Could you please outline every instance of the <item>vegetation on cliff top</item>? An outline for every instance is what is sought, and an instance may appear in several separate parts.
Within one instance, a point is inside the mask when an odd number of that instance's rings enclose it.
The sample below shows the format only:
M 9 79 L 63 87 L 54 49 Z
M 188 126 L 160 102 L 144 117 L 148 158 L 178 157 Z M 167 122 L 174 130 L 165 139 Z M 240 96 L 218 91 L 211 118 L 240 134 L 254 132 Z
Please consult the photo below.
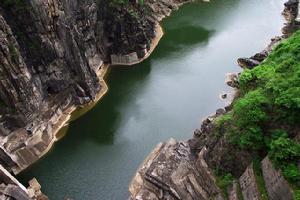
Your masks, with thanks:
M 293 36 L 279 44 L 267 59 L 260 65 L 250 70 L 248 69 L 242 72 L 239 79 L 240 85 L 240 90 L 238 96 L 232 104 L 232 111 L 217 119 L 216 123 L 218 127 L 225 127 L 225 133 L 228 137 L 230 142 L 239 148 L 251 152 L 255 152 L 256 155 L 261 156 L 269 155 L 275 165 L 281 169 L 284 175 L 295 188 L 299 188 L 300 176 L 298 165 L 300 158 L 300 145 L 298 140 L 300 127 L 300 30 L 293 35 Z

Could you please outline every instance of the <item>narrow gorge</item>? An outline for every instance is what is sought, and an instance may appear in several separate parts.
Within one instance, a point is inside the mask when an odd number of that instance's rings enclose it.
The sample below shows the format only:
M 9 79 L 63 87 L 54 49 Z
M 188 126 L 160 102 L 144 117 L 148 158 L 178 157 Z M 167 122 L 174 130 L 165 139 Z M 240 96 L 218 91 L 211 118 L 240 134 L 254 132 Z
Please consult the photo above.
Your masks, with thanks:
M 275 63 L 280 66 L 282 52 L 289 51 L 296 59 L 285 57 L 282 65 L 287 66 L 287 75 L 297 61 L 298 33 L 292 36 L 300 27 L 299 0 L 270 0 L 262 2 L 258 0 L 216 0 L 212 1 L 166 0 L 125 1 L 119 0 L 62 0 L 1 0 L 0 5 L 0 64 L 1 68 L 0 95 L 1 102 L 0 131 L 0 199 L 113 199 L 204 199 L 250 199 L 299 200 L 299 181 L 287 177 L 281 160 L 276 164 L 272 149 L 278 139 L 286 139 L 291 146 L 296 145 L 294 151 L 298 154 L 297 145 L 284 137 L 283 128 L 294 142 L 299 138 L 297 92 L 291 94 L 280 94 L 286 98 L 276 100 L 277 104 L 284 100 L 293 122 L 275 126 L 276 120 L 261 125 L 266 132 L 263 140 L 238 134 L 235 138 L 229 134 L 241 131 L 235 123 L 239 102 L 257 87 L 265 87 L 258 73 L 266 64 Z M 281 130 L 280 137 L 273 139 L 266 136 L 275 129 Z M 291 166 L 300 155 L 294 155 L 284 164 Z M 292 82 L 290 90 L 298 87 L 293 78 L 285 77 Z M 157 145 L 150 155 L 144 159 L 154 146 L 161 141 L 167 141 Z M 278 91 L 285 87 L 278 78 Z M 224 85 L 225 73 L 236 72 L 227 75 L 226 82 L 231 88 Z M 274 105 L 266 99 L 262 104 Z M 216 114 L 210 115 L 213 110 L 217 110 Z M 187 142 L 179 142 L 171 137 Z M 190 134 L 195 128 L 194 137 Z M 253 83 L 255 76 L 259 81 Z M 268 73 L 262 76 L 269 78 Z

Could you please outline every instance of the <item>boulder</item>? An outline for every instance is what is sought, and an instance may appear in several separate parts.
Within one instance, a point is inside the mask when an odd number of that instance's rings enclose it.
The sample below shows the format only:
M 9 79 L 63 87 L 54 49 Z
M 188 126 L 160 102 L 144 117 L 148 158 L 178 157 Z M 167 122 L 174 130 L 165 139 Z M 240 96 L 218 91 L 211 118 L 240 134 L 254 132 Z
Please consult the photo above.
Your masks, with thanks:
M 260 64 L 260 62 L 251 58 L 239 58 L 237 61 L 240 67 L 241 66 L 243 68 L 248 69 L 252 69 Z

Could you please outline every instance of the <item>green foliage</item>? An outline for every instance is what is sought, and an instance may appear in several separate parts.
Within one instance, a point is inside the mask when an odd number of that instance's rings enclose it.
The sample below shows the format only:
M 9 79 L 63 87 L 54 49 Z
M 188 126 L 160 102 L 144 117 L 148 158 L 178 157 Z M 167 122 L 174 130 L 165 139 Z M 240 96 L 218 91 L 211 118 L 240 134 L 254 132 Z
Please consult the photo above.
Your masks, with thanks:
M 300 173 L 297 164 L 300 158 L 300 144 L 294 141 L 296 131 L 300 126 L 300 30 L 277 46 L 263 63 L 253 69 L 247 69 L 242 72 L 239 78 L 240 90 L 238 96 L 232 104 L 233 108 L 230 114 L 216 120 L 217 128 L 224 126 L 226 123 L 226 128 L 222 130 L 227 135 L 230 142 L 245 150 L 250 150 L 252 154 L 260 155 L 264 155 L 268 154 L 276 166 L 280 168 L 283 174 L 292 185 L 297 185 L 300 181 Z
M 242 130 L 243 131 L 239 139 L 239 146 L 242 148 L 251 148 L 255 150 L 258 150 L 262 148 L 263 146 L 264 139 L 262 131 L 259 126 L 254 126 L 252 127 L 248 127 Z
M 223 196 L 226 197 L 228 196 L 228 194 L 227 190 L 229 186 L 233 183 L 234 179 L 234 177 L 229 173 L 222 175 L 219 174 L 221 173 L 216 173 L 216 178 L 217 176 L 216 182 L 218 186 L 222 191 Z
M 226 124 L 226 123 L 230 122 L 230 121 L 232 117 L 231 113 L 227 113 L 223 115 L 222 115 L 217 118 L 216 119 L 214 122 L 218 128 L 220 128 Z
M 300 190 L 295 190 L 294 193 L 294 200 L 300 200 Z
M 246 148 L 259 149 L 263 146 L 264 140 L 262 129 L 260 126 L 263 122 L 267 120 L 268 116 L 265 110 L 268 104 L 268 100 L 261 89 L 257 89 L 248 93 L 242 98 L 236 101 L 233 107 L 233 115 L 232 119 L 234 122 L 234 127 L 235 129 L 234 134 L 239 135 L 235 139 L 235 143 L 237 144 L 242 148 Z
M 129 0 L 113 0 L 112 2 L 115 4 L 128 4 L 129 2 Z
M 288 179 L 289 181 L 293 183 L 298 183 L 296 182 L 300 181 L 300 173 L 298 168 L 296 164 L 292 163 L 285 166 L 282 166 L 282 170 L 284 177 Z
M 227 127 L 227 133 L 230 137 L 229 140 L 241 147 L 245 149 L 252 149 L 260 151 L 266 151 L 270 145 L 275 136 L 272 132 L 272 128 L 271 124 L 284 124 L 292 126 L 300 123 L 300 31 L 289 39 L 281 43 L 261 65 L 251 70 L 244 70 L 239 78 L 240 86 L 240 96 L 233 104 L 233 110 L 230 116 L 226 116 L 226 121 L 231 121 Z M 277 140 L 273 141 L 273 148 L 276 148 L 276 142 L 283 142 L 284 137 Z M 217 120 L 217 125 L 224 123 L 223 119 Z
M 286 178 L 292 183 L 297 183 L 300 179 L 300 173 L 298 168 L 296 164 L 300 158 L 300 144 L 285 136 L 281 136 L 278 138 L 271 141 L 269 155 L 275 164 L 275 165 L 281 169 L 284 176 Z
M 10 55 L 11 59 L 14 63 L 17 63 L 18 61 L 18 56 L 17 49 L 12 45 L 8 45 Z
M 239 127 L 250 125 L 264 121 L 267 117 L 267 115 L 264 110 L 264 105 L 266 105 L 268 101 L 268 100 L 264 95 L 262 91 L 263 90 L 258 89 L 257 90 L 251 91 L 244 96 L 244 98 L 239 99 L 235 104 L 233 108 L 234 114 L 235 119 L 237 120 L 236 123 Z
M 270 145 L 270 149 L 269 153 L 270 157 L 275 163 L 276 164 L 284 163 L 288 163 L 291 161 L 296 160 L 300 158 L 300 144 L 297 143 L 292 140 L 292 139 L 284 137 L 280 137 L 277 139 L 272 141 Z

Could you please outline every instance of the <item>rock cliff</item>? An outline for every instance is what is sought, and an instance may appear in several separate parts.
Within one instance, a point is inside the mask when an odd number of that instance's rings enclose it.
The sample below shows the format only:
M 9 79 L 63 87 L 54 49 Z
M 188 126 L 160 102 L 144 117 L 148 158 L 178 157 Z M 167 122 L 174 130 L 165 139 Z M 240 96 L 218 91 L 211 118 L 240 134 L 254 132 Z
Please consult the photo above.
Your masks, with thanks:
M 223 109 L 218 109 L 214 115 L 210 116 L 202 122 L 201 128 L 196 130 L 193 138 L 186 142 L 178 142 L 172 139 L 164 143 L 159 144 L 140 166 L 129 187 L 131 200 L 152 199 L 150 200 L 169 199 L 199 199 L 260 200 L 264 199 L 279 200 L 294 200 L 294 190 L 283 176 L 281 171 L 273 165 L 269 158 L 266 154 L 261 153 L 262 161 L 256 161 L 252 151 L 239 148 L 228 141 L 228 136 L 222 133 L 222 128 L 217 130 L 216 123 L 216 119 L 226 113 L 232 111 L 232 105 L 230 105 Z M 283 40 L 300 28 L 297 16 L 299 16 L 299 0 L 290 0 L 285 3 L 285 7 L 283 14 L 287 21 L 282 30 L 283 35 L 273 38 L 270 44 L 262 51 L 249 58 L 239 58 L 238 62 L 242 68 L 253 69 L 265 60 L 274 48 Z M 235 88 L 238 95 L 239 89 L 239 74 L 229 74 L 226 81 L 228 85 Z M 220 182 L 219 171 L 230 172 L 236 179 L 224 179 Z M 231 183 L 224 186 L 224 180 Z
M 144 58 L 151 49 L 151 43 L 157 35 L 156 29 L 160 20 L 169 15 L 182 4 L 192 0 L 147 0 L 142 6 L 134 0 L 129 0 L 127 4 L 109 0 L 23 0 L 1 0 L 0 5 L 0 152 L 0 163 L 4 168 L 0 170 L 5 172 L 0 175 L 0 197 L 4 199 L 45 199 L 40 190 L 39 184 L 33 179 L 30 187 L 26 189 L 10 176 L 9 172 L 18 173 L 36 161 L 49 150 L 56 139 L 55 133 L 67 120 L 71 111 L 76 107 L 95 100 L 98 93 L 103 89 L 97 75 L 103 64 L 131 64 L 139 61 Z M 203 124 L 200 130 L 196 130 L 197 139 L 192 139 L 187 142 L 178 142 L 172 139 L 165 143 L 160 144 L 141 166 L 132 182 L 130 189 L 132 199 L 223 199 L 221 190 L 217 185 L 210 166 L 218 165 L 222 167 L 235 169 L 237 175 L 241 177 L 238 182 L 234 182 L 228 193 L 230 199 L 239 199 L 239 187 L 245 199 L 256 199 L 259 195 L 254 175 L 251 157 L 247 152 L 235 151 L 240 160 L 233 162 L 224 162 L 228 156 L 228 151 L 232 151 L 226 142 L 226 138 L 216 139 L 209 134 L 213 128 L 210 117 Z M 262 163 L 263 173 L 269 195 L 276 197 L 280 194 L 290 198 L 292 192 L 281 175 L 266 158 Z M 286 4 L 285 15 L 289 21 L 283 30 L 285 37 L 300 27 L 295 19 L 298 15 L 298 0 L 291 0 Z M 266 58 L 273 44 L 267 50 L 247 60 L 240 60 L 240 64 L 246 67 L 254 67 Z M 273 40 L 274 45 L 283 37 L 281 37 Z
M 135 61 L 141 60 L 151 48 L 151 43 L 157 34 L 156 29 L 160 20 L 169 14 L 181 4 L 189 0 L 146 1 L 144 5 L 140 5 L 137 1 L 130 1 L 126 4 L 117 1 L 103 0 L 99 1 L 95 0 L 82 1 L 76 0 L 51 1 L 41 0 L 28 0 L 24 1 L 10 0 L 5 0 L 0 3 L 0 70 L 1 75 L 0 86 L 1 111 L 0 124 L 0 163 L 11 172 L 18 173 L 34 162 L 47 152 L 56 139 L 55 134 L 69 118 L 69 114 L 76 106 L 83 105 L 96 99 L 97 94 L 101 91 L 102 87 L 97 74 L 104 64 L 109 64 L 113 62 L 113 58 L 118 59 L 125 64 L 131 64 L 130 55 L 134 55 Z
M 131 0 L 125 3 L 121 1 L 101 0 L 88 0 L 84 1 L 76 0 L 26 0 L 22 1 L 16 0 L 1 0 L 0 5 L 0 118 L 0 165 L 9 171 L 17 174 L 36 161 L 48 151 L 56 140 L 56 133 L 68 120 L 72 111 L 78 106 L 97 100 L 97 95 L 107 89 L 102 85 L 103 81 L 102 77 L 98 77 L 103 67 L 112 64 L 125 64 L 129 65 L 140 61 L 150 53 L 152 43 L 158 35 L 157 30 L 160 20 L 189 0 L 147 0 L 143 5 L 137 1 Z M 10 190 L 5 181 L 0 180 L 6 187 L 1 187 L 0 194 L 6 195 L 6 189 Z M 13 196 L 8 198 L 19 199 Z

